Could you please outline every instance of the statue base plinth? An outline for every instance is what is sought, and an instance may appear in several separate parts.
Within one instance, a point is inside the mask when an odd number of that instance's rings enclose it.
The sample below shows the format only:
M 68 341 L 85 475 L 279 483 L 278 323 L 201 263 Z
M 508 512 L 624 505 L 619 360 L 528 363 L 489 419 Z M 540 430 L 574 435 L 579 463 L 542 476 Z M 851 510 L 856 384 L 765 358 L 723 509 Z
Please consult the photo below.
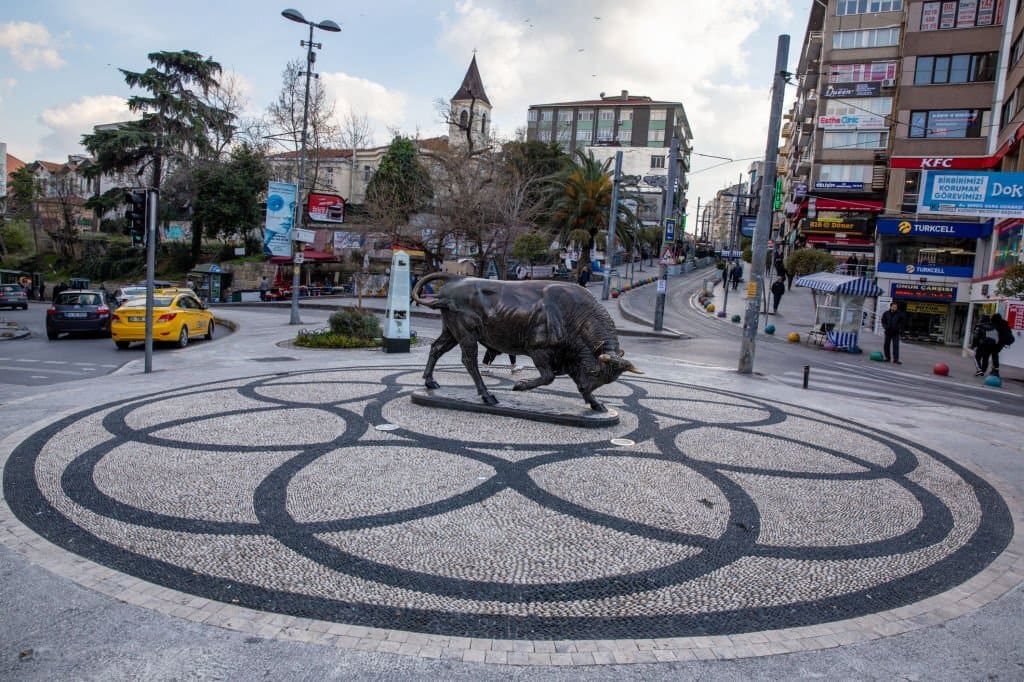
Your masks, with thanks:
M 423 389 L 412 393 L 412 403 L 424 406 L 513 417 L 535 421 L 587 428 L 613 426 L 619 424 L 619 414 L 613 410 L 598 412 L 591 409 L 580 398 L 581 406 L 577 409 L 567 409 L 563 406 L 546 404 L 544 395 L 491 389 L 492 394 L 500 401 L 495 405 L 488 405 L 484 403 L 474 387 L 443 387 L 438 389 Z

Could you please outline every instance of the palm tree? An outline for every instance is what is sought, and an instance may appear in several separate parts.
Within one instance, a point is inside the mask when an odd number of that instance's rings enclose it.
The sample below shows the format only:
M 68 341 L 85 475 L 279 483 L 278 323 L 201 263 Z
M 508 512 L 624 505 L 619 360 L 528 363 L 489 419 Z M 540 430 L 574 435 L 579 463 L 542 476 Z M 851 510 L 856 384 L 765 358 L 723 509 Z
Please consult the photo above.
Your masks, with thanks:
M 589 149 L 585 155 L 582 150 L 577 150 L 571 164 L 563 171 L 554 176 L 549 186 L 552 210 L 550 224 L 557 231 L 559 241 L 564 244 L 571 238 L 586 235 L 583 252 L 591 255 L 598 232 L 607 231 L 612 192 L 612 179 L 609 170 L 612 158 L 600 163 Z M 631 212 L 620 204 L 616 229 L 618 238 L 624 243 L 631 243 L 636 221 Z M 581 267 L 592 259 L 580 258 Z

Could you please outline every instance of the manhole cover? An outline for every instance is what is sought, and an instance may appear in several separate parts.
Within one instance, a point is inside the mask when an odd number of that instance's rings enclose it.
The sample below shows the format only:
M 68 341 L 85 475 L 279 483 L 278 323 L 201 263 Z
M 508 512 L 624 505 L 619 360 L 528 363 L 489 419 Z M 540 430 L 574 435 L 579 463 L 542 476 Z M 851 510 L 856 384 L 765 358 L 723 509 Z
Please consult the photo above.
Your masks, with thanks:
M 626 447 L 635 445 L 635 441 L 629 439 L 621 438 L 615 438 L 610 441 L 613 445 Z
M 386 423 L 384 424 L 380 424 L 374 427 L 376 430 L 383 431 L 392 431 L 396 430 L 400 427 L 395 424 Z

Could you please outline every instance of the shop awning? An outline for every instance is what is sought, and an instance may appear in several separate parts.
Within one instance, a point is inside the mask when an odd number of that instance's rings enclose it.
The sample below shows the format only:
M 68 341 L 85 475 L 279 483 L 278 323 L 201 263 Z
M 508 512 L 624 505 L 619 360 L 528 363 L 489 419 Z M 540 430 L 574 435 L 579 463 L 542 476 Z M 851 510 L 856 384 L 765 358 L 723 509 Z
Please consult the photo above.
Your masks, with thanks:
M 302 252 L 305 262 L 319 262 L 336 261 L 337 257 L 333 254 L 315 250 L 308 249 Z M 284 264 L 293 262 L 291 256 L 275 256 L 270 259 L 270 263 L 279 264 Z
M 816 291 L 856 296 L 881 296 L 884 292 L 870 280 L 866 278 L 847 275 L 841 275 L 829 272 L 820 272 L 798 278 L 795 282 L 795 286 L 811 288 Z

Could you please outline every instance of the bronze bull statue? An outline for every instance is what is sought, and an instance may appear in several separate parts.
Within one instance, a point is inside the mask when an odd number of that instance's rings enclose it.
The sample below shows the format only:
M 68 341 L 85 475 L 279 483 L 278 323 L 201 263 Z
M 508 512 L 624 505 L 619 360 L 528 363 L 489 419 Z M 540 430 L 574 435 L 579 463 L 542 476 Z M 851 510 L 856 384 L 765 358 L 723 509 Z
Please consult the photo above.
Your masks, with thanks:
M 486 389 L 477 364 L 478 344 L 495 353 L 529 356 L 540 374 L 538 378 L 518 381 L 512 390 L 523 391 L 552 383 L 557 375 L 566 375 L 572 378 L 583 397 L 593 410 L 602 412 L 607 410 L 593 395 L 594 390 L 617 379 L 624 372 L 643 373 L 623 357 L 613 320 L 604 308 L 586 289 L 570 283 L 538 280 L 500 281 L 440 273 L 434 273 L 418 280 L 411 294 L 415 302 L 441 311 L 443 332 L 432 345 L 423 376 L 427 389 L 441 388 L 432 375 L 438 359 L 457 345 L 461 347 L 463 363 L 469 372 L 484 403 L 494 405 L 499 401 Z M 435 280 L 447 280 L 436 299 L 425 299 L 420 296 L 423 286 Z

